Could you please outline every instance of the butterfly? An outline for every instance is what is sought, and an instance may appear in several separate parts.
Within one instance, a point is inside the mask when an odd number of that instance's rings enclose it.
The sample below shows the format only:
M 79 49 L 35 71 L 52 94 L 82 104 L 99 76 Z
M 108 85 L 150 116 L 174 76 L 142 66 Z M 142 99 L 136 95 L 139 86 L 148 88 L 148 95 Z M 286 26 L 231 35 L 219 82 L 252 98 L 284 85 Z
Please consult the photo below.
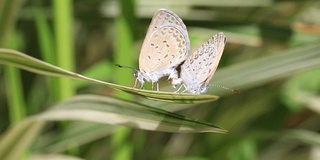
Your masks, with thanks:
M 192 54 L 187 58 L 181 66 L 180 78 L 174 79 L 171 82 L 174 88 L 177 85 L 182 84 L 176 92 L 180 90 L 182 86 L 186 89 L 182 92 L 186 91 L 195 94 L 206 93 L 209 87 L 209 83 L 213 76 L 217 68 L 223 52 L 227 39 L 225 35 L 221 32 L 212 37 L 205 43 L 201 46 Z
M 147 33 L 142 45 L 139 58 L 139 70 L 136 70 L 134 76 L 135 74 L 136 79 L 134 87 L 136 87 L 138 80 L 141 84 L 141 89 L 146 81 L 152 82 L 152 85 L 157 82 L 157 90 L 159 90 L 158 81 L 161 77 L 169 76 L 168 80 L 169 79 L 175 80 L 178 79 L 178 73 L 176 67 L 183 62 L 187 58 L 190 48 L 190 41 L 188 35 L 187 29 L 185 25 L 181 19 L 173 12 L 167 9 L 160 9 L 153 17 L 148 29 Z

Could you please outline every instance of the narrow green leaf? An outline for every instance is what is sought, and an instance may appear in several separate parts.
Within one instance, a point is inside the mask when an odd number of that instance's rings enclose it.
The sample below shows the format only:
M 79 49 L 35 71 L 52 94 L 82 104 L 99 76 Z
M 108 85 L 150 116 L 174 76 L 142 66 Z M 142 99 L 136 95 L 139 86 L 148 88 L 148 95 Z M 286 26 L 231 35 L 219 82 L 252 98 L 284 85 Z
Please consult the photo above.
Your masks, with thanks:
M 106 86 L 111 88 L 120 90 L 129 93 L 141 96 L 153 100 L 168 102 L 179 103 L 201 103 L 206 102 L 213 101 L 218 99 L 218 97 L 214 95 L 205 95 L 207 94 L 200 95 L 188 94 L 184 93 L 180 93 L 162 92 L 145 90 L 128 87 L 110 83 L 98 80 L 81 75 L 58 67 L 53 65 L 34 58 L 23 53 L 13 50 L 8 49 L 0 48 L 0 63 L 5 64 L 11 65 L 33 72 L 45 75 L 72 78 L 82 80 L 84 80 Z
M 51 109 L 23 120 L 15 125 L 4 134 L 2 136 L 0 140 L 0 159 L 18 159 L 26 148 L 28 148 L 36 137 L 46 121 L 60 121 L 71 120 L 91 122 L 115 125 L 121 125 L 146 130 L 169 132 L 186 133 L 215 132 L 213 133 L 226 133 L 227 131 L 212 124 L 189 118 L 163 110 L 113 98 L 109 97 L 93 95 L 82 95 L 80 96 L 76 96 L 57 105 Z
M 68 127 L 64 128 L 64 129 L 61 133 L 56 136 L 52 136 L 52 132 L 47 133 L 38 137 L 33 145 L 31 150 L 36 152 L 59 153 L 61 153 L 71 148 L 74 148 L 82 146 L 86 144 L 111 135 L 114 131 L 115 126 L 98 123 L 85 122 L 81 121 L 82 122 L 73 121 L 75 122 L 68 123 Z M 69 145 L 72 144 L 71 146 Z
M 292 48 L 274 53 L 269 53 L 265 56 L 253 59 L 225 67 L 222 67 L 218 69 L 210 83 L 212 85 L 217 85 L 224 86 L 230 88 L 239 90 L 242 92 L 251 88 L 259 86 L 279 79 L 288 77 L 300 72 L 310 69 L 315 68 L 319 68 L 320 64 L 320 46 L 319 42 L 314 44 L 311 44 Z M 223 96 L 234 93 L 224 89 L 217 87 L 210 87 L 207 93 L 213 93 L 219 96 Z M 164 105 L 162 102 L 156 105 L 171 111 L 176 111 L 181 109 L 181 107 L 174 104 L 170 104 Z M 186 110 L 186 107 L 182 108 Z M 191 105 L 187 107 L 191 107 Z
M 318 146 L 320 146 L 320 135 L 319 133 L 307 130 L 297 129 L 291 129 L 293 130 L 289 130 L 282 132 L 282 138 L 291 141 L 295 141 L 304 142 L 302 143 Z
M 66 69 L 73 71 L 75 67 L 74 37 L 72 33 L 73 27 L 73 0 L 52 0 L 54 14 L 53 19 L 55 43 L 56 44 L 55 48 L 56 54 L 55 54 L 57 65 Z M 63 99 L 71 96 L 75 94 L 76 88 L 72 84 L 72 80 L 68 79 L 58 79 L 58 86 L 59 90 L 58 97 L 59 99 Z
M 55 106 L 55 107 L 34 117 L 39 121 L 60 120 L 78 120 L 118 125 L 122 125 L 147 130 L 184 133 L 205 132 L 225 133 L 226 131 L 214 125 L 189 118 L 163 110 L 117 99 L 109 97 L 94 95 L 80 95 L 72 98 Z
M 0 140 L 0 159 L 17 159 L 21 158 L 22 153 L 25 151 L 36 137 L 43 126 L 44 123 L 40 121 L 35 121 L 31 119 L 26 119 L 22 121 L 13 126 L 4 134 L 2 136 Z
M 9 112 L 11 124 L 17 123 L 18 122 L 26 116 L 26 107 L 23 97 L 24 95 L 22 89 L 22 85 L 21 78 L 19 70 L 10 66 L 9 66 L 5 68 L 5 74 L 6 86 L 6 90 L 9 107 Z M 15 96 L 10 96 L 10 95 L 14 95 Z
M 277 79 L 286 77 L 304 70 L 309 69 L 315 68 L 320 66 L 320 43 L 315 43 L 317 44 L 313 44 L 302 46 L 297 47 L 271 54 L 267 56 L 254 59 L 250 60 L 217 70 L 217 72 L 214 76 L 210 84 L 216 84 L 229 87 L 235 89 L 247 89 L 273 81 Z M 223 90 L 215 89 L 215 93 L 220 96 L 230 93 L 229 91 Z M 214 91 L 209 89 L 209 93 Z

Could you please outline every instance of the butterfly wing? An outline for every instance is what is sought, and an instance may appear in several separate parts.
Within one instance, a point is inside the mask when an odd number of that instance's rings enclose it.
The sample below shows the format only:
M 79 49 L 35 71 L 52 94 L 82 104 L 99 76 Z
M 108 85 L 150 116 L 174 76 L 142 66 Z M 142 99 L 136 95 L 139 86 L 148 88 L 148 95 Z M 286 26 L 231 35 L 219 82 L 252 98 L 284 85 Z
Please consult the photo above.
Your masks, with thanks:
M 198 92 L 203 89 L 200 88 L 207 85 L 211 79 L 217 68 L 223 52 L 226 42 L 226 36 L 221 32 L 220 32 L 207 41 L 207 42 L 197 49 L 193 54 L 188 57 L 181 67 L 181 74 L 180 74 L 183 82 L 186 86 L 188 90 L 188 88 L 192 88 Z
M 165 9 L 160 9 L 154 16 L 148 30 L 142 46 L 139 58 L 139 67 L 140 71 L 145 72 L 157 72 L 162 73 L 166 70 L 174 68 L 185 60 L 190 49 L 190 43 L 186 27 L 182 20 L 174 13 L 172 11 Z

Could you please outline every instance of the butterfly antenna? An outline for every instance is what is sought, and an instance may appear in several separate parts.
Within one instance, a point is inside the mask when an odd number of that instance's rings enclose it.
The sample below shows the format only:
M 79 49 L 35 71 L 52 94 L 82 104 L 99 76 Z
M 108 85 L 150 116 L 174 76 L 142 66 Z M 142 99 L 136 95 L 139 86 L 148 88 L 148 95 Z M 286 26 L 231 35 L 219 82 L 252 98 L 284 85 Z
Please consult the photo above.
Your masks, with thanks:
M 132 70 L 133 72 L 133 74 L 136 78 L 139 71 L 135 68 L 127 66 L 125 66 L 118 64 L 116 64 L 114 65 L 120 68 L 127 68 Z
M 120 68 L 128 68 L 133 70 L 137 70 L 135 68 L 127 66 L 125 66 L 118 64 L 116 64 L 114 65 Z
M 128 68 L 133 70 L 133 72 L 134 72 L 138 70 L 132 67 L 126 66 L 124 66 L 119 64 L 115 64 L 117 67 L 122 68 Z
M 214 84 L 215 85 L 211 85 L 217 87 L 231 91 L 236 93 L 240 93 L 240 90 L 235 90 L 227 87 Z

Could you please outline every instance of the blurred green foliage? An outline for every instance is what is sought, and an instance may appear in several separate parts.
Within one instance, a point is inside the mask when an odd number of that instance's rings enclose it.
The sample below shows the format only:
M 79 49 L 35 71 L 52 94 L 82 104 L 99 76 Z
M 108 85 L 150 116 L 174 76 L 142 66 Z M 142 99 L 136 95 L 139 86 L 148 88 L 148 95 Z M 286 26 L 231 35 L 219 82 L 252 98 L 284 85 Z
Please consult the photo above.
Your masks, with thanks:
M 167 8 L 178 14 L 187 26 L 191 40 L 191 49 L 194 50 L 218 31 L 224 32 L 229 38 L 217 72 L 211 83 L 242 90 L 238 95 L 212 86 L 208 92 L 222 96 L 218 101 L 197 105 L 179 105 L 146 101 L 117 93 L 113 90 L 96 85 L 70 81 L 62 82 L 56 78 L 50 78 L 24 71 L 11 71 L 0 66 L 0 79 L 0 130 L 2 134 L 18 121 L 23 121 L 24 117 L 41 112 L 59 101 L 75 94 L 90 93 L 99 93 L 109 96 L 119 96 L 152 106 L 177 111 L 181 114 L 212 122 L 228 130 L 228 134 L 223 135 L 210 133 L 194 134 L 169 133 L 139 130 L 127 130 L 104 125 L 75 122 L 62 127 L 53 123 L 48 123 L 42 132 L 32 134 L 36 137 L 26 155 L 36 158 L 44 159 L 46 152 L 62 158 L 67 155 L 86 159 L 149 159 L 190 160 L 225 159 L 236 160 L 259 159 L 320 159 L 320 97 L 319 63 L 320 52 L 319 48 L 320 40 L 320 2 L 313 0 L 300 1 L 278 0 L 234 0 L 228 1 L 208 0 L 196 1 L 188 0 L 164 1 L 148 0 L 127 1 L 105 0 L 91 0 L 73 1 L 69 0 L 35 1 L 3 0 L 0 4 L 0 46 L 19 50 L 50 63 L 92 77 L 113 83 L 131 86 L 134 81 L 131 71 L 117 69 L 113 64 L 117 63 L 137 67 L 140 47 L 153 14 L 160 8 Z M 275 55 L 293 51 L 298 51 L 300 60 L 290 56 L 294 54 Z M 159 83 L 164 88 L 170 84 L 164 79 Z M 251 70 L 236 70 L 242 66 L 250 66 Z M 250 71 L 257 72 L 256 76 L 246 76 Z M 287 67 L 282 67 L 274 64 L 282 64 L 286 59 Z M 313 57 L 303 58 L 313 52 Z M 222 75 L 230 71 L 234 75 Z M 42 124 L 36 124 L 32 127 L 37 127 Z M 277 75 L 272 79 L 269 75 Z M 231 81 L 240 83 L 228 83 Z

